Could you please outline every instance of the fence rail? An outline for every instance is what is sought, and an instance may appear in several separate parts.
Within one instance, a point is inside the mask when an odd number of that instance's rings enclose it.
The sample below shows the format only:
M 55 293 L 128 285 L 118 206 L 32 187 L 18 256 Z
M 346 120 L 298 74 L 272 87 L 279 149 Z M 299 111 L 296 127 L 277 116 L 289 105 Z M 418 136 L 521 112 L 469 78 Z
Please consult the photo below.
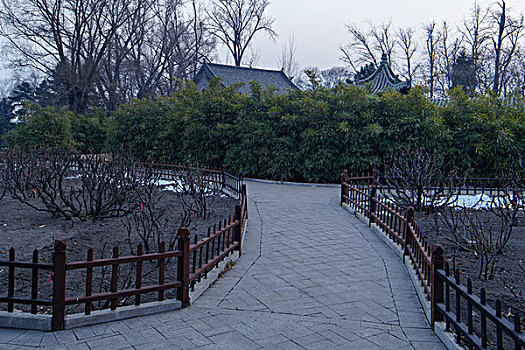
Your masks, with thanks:
M 210 270 L 234 251 L 242 252 L 242 237 L 248 214 L 246 185 L 242 184 L 242 176 L 235 177 L 222 170 L 207 170 L 199 169 L 200 174 L 206 174 L 199 180 L 214 182 L 222 189 L 227 189 L 241 200 L 235 207 L 235 213 L 208 230 L 208 235 L 199 241 L 195 235 L 194 244 L 190 244 L 190 230 L 183 228 L 178 231 L 178 248 L 172 251 L 165 251 L 166 244 L 161 241 L 158 252 L 145 254 L 142 244 L 138 246 L 136 255 L 120 256 L 118 247 L 114 247 L 112 257 L 104 259 L 93 259 L 93 249 L 88 249 L 86 260 L 67 262 L 67 241 L 59 239 L 55 240 L 52 261 L 48 263 L 39 262 L 38 251 L 34 249 L 32 262 L 16 260 L 15 248 L 10 248 L 8 260 L 0 260 L 0 267 L 7 267 L 7 295 L 0 295 L 0 303 L 7 303 L 7 312 L 14 312 L 14 304 L 31 304 L 31 314 L 37 314 L 37 306 L 51 306 L 52 322 L 52 330 L 60 330 L 65 328 L 66 306 L 84 304 L 84 314 L 90 315 L 93 309 L 93 302 L 104 301 L 108 302 L 112 311 L 119 306 L 119 298 L 133 298 L 136 306 L 141 305 L 141 296 L 146 293 L 157 293 L 157 300 L 162 301 L 166 298 L 165 291 L 176 290 L 176 299 L 181 302 L 182 307 L 190 306 L 189 292 L 194 283 L 202 280 Z M 110 291 L 93 293 L 93 272 L 96 267 L 109 269 Z M 30 297 L 26 295 L 15 295 L 16 270 L 28 271 L 32 274 Z M 80 295 L 68 295 L 67 286 L 68 274 L 79 270 L 84 278 L 84 292 Z M 53 297 L 49 299 L 39 297 L 39 271 L 47 271 L 53 290 Z M 135 274 L 134 282 L 123 288 L 119 282 L 121 266 L 134 266 Z M 158 278 L 153 284 L 144 285 L 143 263 L 155 264 Z M 170 166 L 166 170 L 162 164 L 152 165 L 166 176 L 175 176 L 175 171 L 186 171 L 189 167 Z M 169 281 L 165 280 L 169 261 L 174 261 L 176 266 L 176 279 Z
M 492 343 L 498 349 L 509 348 L 507 344 L 512 342 L 515 349 L 525 349 L 525 337 L 522 333 L 522 317 L 518 314 L 514 315 L 513 324 L 503 317 L 501 300 L 496 300 L 495 309 L 487 304 L 485 288 L 480 289 L 480 298 L 474 294 L 472 288 L 472 280 L 468 278 L 466 287 L 461 284 L 460 273 L 456 268 L 452 277 L 449 264 L 442 258 L 443 250 L 438 248 L 434 255 L 434 287 L 432 303 L 433 309 L 433 321 L 445 321 L 447 331 L 455 330 L 457 343 L 465 343 L 469 348 L 478 349 L 487 349 Z M 489 340 L 488 333 L 488 324 L 488 320 L 496 330 L 496 339 Z M 462 320 L 462 312 L 466 310 L 461 307 L 465 303 L 467 304 L 466 321 Z M 455 310 L 451 309 L 451 291 L 453 291 Z M 479 322 L 475 322 L 475 318 L 479 318 Z M 505 342 L 504 334 L 507 338 L 507 342 Z
M 14 312 L 14 303 L 23 304 L 27 304 L 31 305 L 31 313 L 36 315 L 38 306 L 48 306 L 52 305 L 52 299 L 47 299 L 39 298 L 38 288 L 39 284 L 39 271 L 53 271 L 53 265 L 46 263 L 39 263 L 39 254 L 37 250 L 34 250 L 32 256 L 32 262 L 28 262 L 16 261 L 16 252 L 14 248 L 9 249 L 9 256 L 7 261 L 3 260 L 0 260 L 0 267 L 4 266 L 8 268 L 8 288 L 7 295 L 0 295 L 0 303 L 7 303 L 8 312 Z M 31 270 L 31 297 L 19 296 L 15 296 L 15 273 L 17 268 Z
M 470 177 L 458 177 L 453 179 L 444 177 L 440 178 L 431 178 L 427 180 L 428 183 L 454 185 L 455 195 L 466 195 L 485 194 L 498 197 L 503 194 L 503 189 L 508 182 L 513 179 L 507 178 Z M 387 176 L 374 169 L 374 176 L 378 191 L 389 191 L 396 190 L 396 184 L 403 183 L 400 177 Z M 426 186 L 424 191 L 438 191 L 444 189 L 441 187 Z M 522 181 L 518 184 L 522 189 L 525 185 Z
M 350 177 L 345 169 L 341 177 L 341 205 L 345 205 L 369 219 L 369 225 L 375 224 L 395 243 L 401 246 L 404 258 L 409 258 L 431 305 L 431 325 L 443 320 L 447 331 L 455 331 L 457 343 L 465 343 L 469 348 L 484 349 L 493 344 L 499 349 L 509 348 L 504 345 L 511 341 L 515 349 L 525 349 L 525 337 L 522 333 L 522 318 L 515 314 L 512 323 L 502 316 L 502 303 L 497 299 L 495 309 L 487 304 L 485 290 L 481 289 L 481 296 L 477 297 L 472 291 L 472 281 L 467 279 L 467 288 L 461 285 L 459 270 L 455 271 L 454 277 L 451 276 L 449 265 L 445 261 L 443 249 L 440 245 L 430 245 L 414 220 L 414 209 L 403 210 L 389 199 L 378 194 L 379 186 L 375 172 Z M 496 187 L 488 186 L 484 180 L 490 180 L 492 184 L 497 184 L 496 179 L 474 179 L 465 186 L 457 189 L 461 194 L 475 193 L 488 190 L 491 195 L 503 193 Z M 488 334 L 489 321 L 496 330 L 496 339 L 490 340 Z M 479 314 L 479 326 L 475 327 L 474 317 Z M 462 313 L 467 315 L 466 321 L 462 320 Z M 451 305 L 451 297 L 455 297 L 455 303 Z

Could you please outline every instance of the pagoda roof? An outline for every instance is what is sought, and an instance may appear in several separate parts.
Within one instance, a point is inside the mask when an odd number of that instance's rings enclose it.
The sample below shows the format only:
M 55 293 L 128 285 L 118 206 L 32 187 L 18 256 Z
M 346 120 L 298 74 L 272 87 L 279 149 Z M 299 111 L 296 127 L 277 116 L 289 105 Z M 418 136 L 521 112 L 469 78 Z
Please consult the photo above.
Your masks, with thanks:
M 410 88 L 410 82 L 400 80 L 398 75 L 394 74 L 388 62 L 387 55 L 383 54 L 380 64 L 376 71 L 366 78 L 360 80 L 356 78 L 355 84 L 358 86 L 366 87 L 370 89 L 373 93 L 383 92 L 389 89 L 393 89 L 402 92 L 404 92 Z

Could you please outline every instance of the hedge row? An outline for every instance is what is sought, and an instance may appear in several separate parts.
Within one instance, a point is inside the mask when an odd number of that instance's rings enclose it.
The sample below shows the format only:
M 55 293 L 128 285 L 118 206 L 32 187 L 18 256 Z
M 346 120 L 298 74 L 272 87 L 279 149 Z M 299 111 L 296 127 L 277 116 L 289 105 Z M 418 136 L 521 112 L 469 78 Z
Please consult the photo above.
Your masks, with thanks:
M 294 181 L 323 182 L 336 182 L 343 168 L 356 172 L 367 171 L 374 162 L 380 169 L 394 153 L 407 148 L 417 147 L 444 155 L 449 165 L 465 175 L 490 176 L 500 175 L 518 164 L 525 148 L 525 106 L 522 100 L 514 100 L 512 104 L 490 96 L 469 97 L 460 90 L 450 91 L 450 103 L 445 107 L 439 107 L 429 102 L 421 90 L 415 87 L 407 96 L 397 93 L 371 94 L 354 86 L 340 85 L 332 89 L 318 88 L 313 91 L 294 91 L 281 96 L 271 89 L 263 90 L 256 84 L 251 85 L 252 96 L 239 95 L 234 87 L 222 89 L 217 80 L 209 89 L 199 92 L 193 83 L 187 83 L 171 97 L 137 100 L 122 106 L 108 117 L 98 131 L 91 123 L 91 134 L 83 139 L 73 129 L 71 145 L 79 145 L 82 151 L 90 147 L 90 142 L 100 144 L 99 137 L 106 137 L 105 151 L 126 151 L 138 159 L 177 162 L 189 161 L 209 166 L 220 166 L 224 163 L 235 171 L 243 170 L 245 176 Z M 11 147 L 19 147 L 29 131 L 20 128 L 7 137 Z M 73 121 L 78 116 L 66 118 Z

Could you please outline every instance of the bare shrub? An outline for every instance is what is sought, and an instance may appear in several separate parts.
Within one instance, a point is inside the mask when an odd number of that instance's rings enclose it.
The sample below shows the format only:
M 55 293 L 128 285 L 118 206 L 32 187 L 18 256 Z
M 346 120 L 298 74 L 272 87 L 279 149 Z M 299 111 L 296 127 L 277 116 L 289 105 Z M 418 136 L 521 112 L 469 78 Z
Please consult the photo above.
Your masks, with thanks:
M 175 185 L 176 192 L 184 207 L 186 212 L 195 214 L 195 216 L 207 219 L 210 213 L 212 203 L 210 203 L 220 191 L 216 183 L 208 181 L 202 170 L 197 168 L 198 169 L 188 169 L 179 173 L 177 176 L 177 182 Z
M 160 175 L 154 171 L 151 167 L 141 168 L 141 184 L 133 189 L 134 193 L 135 201 L 131 211 L 123 221 L 128 233 L 128 242 L 133 253 L 132 241 L 131 237 L 133 233 L 137 234 L 143 244 L 146 254 L 158 249 L 162 241 L 166 239 L 165 234 L 168 220 L 163 217 L 167 209 L 159 209 L 159 203 L 162 198 L 162 194 L 158 189 L 158 182 L 160 179 Z M 168 240 L 168 247 L 174 246 L 176 238 L 176 231 Z
M 208 182 L 200 169 L 187 168 L 174 175 L 168 189 L 174 192 L 178 200 L 180 215 L 177 220 L 176 229 L 171 228 L 168 232 L 167 226 L 166 209 L 161 210 L 158 205 L 162 197 L 162 192 L 158 190 L 158 184 L 161 179 L 151 168 L 143 167 L 141 171 L 141 184 L 134 189 L 136 204 L 123 221 L 128 233 L 128 242 L 132 241 L 132 235 L 137 234 L 142 242 L 146 253 L 157 251 L 160 246 L 161 242 L 165 242 L 169 251 L 175 249 L 178 237 L 177 233 L 179 228 L 190 226 L 194 220 L 198 218 L 207 219 L 211 212 L 212 202 L 218 193 L 217 185 Z
M 130 212 L 136 195 L 136 191 L 144 184 L 143 173 L 135 169 L 133 161 L 128 157 L 121 155 L 113 155 L 110 159 L 97 155 L 88 155 L 78 159 L 78 177 L 81 183 L 80 191 L 84 207 L 84 212 L 81 217 L 88 217 L 98 219 L 123 216 Z
M 511 285 L 507 280 L 503 279 L 504 284 L 506 289 L 510 291 L 517 303 L 523 308 L 525 308 L 525 292 Z M 522 272 L 522 274 L 525 274 L 525 265 L 523 261 L 524 260 L 518 260 L 518 265 Z
M 58 151 L 50 153 L 35 152 L 28 154 L 17 153 L 5 155 L 5 169 L 2 180 L 6 189 L 13 198 L 38 211 L 48 212 L 55 217 L 63 217 L 69 220 L 74 216 L 78 216 L 81 210 L 78 206 L 83 204 L 79 197 L 79 193 L 77 189 L 65 187 L 65 178 L 69 175 L 74 160 L 70 153 L 65 151 Z
M 519 175 L 508 179 L 498 196 L 492 198 L 491 203 L 481 203 L 482 198 L 473 205 L 456 205 L 445 208 L 439 213 L 438 217 L 442 224 L 453 234 L 454 252 L 454 257 L 459 250 L 469 251 L 479 258 L 479 269 L 478 278 L 493 279 L 497 272 L 497 266 L 501 255 L 505 253 L 505 249 L 511 237 L 513 229 L 517 222 L 518 213 L 523 210 L 524 190 Z
M 446 166 L 442 156 L 435 153 L 428 153 L 419 148 L 409 149 L 395 155 L 385 167 L 385 175 L 378 178 L 379 190 L 385 195 L 391 198 L 399 205 L 404 208 L 412 207 L 417 211 L 429 211 L 446 206 L 454 201 L 456 197 L 456 188 L 461 185 L 461 179 L 452 171 L 448 172 L 445 170 Z
M 6 177 L 7 164 L 6 163 L 6 153 L 0 152 L 0 203 L 1 203 L 4 197 L 7 192 Z
M 55 217 L 62 217 L 68 220 L 75 218 L 82 220 L 124 216 L 129 212 L 136 194 L 136 189 L 142 185 L 142 174 L 135 169 L 131 158 L 119 155 L 115 155 L 108 159 L 96 155 L 78 156 L 67 150 L 59 151 L 40 151 L 27 154 L 17 153 L 10 153 L 4 157 L 4 169 L 1 174 L 4 190 L 13 198 L 38 211 L 48 212 Z

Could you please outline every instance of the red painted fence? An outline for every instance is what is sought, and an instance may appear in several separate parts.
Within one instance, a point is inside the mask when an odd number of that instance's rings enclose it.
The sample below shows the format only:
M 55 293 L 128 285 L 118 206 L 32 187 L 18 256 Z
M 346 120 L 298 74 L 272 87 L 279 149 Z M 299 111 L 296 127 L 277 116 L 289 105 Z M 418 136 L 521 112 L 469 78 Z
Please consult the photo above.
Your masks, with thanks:
M 461 284 L 459 269 L 453 271 L 445 260 L 442 246 L 438 245 L 430 246 L 414 220 L 414 209 L 403 210 L 390 200 L 378 193 L 378 186 L 374 172 L 350 177 L 345 169 L 341 177 L 341 205 L 345 205 L 369 219 L 369 225 L 375 224 L 396 244 L 402 247 L 404 259 L 408 257 L 431 305 L 431 321 L 433 328 L 436 322 L 445 321 L 445 331 L 455 332 L 457 343 L 464 344 L 473 349 L 485 349 L 492 345 L 499 349 L 510 348 L 511 344 L 514 349 L 525 349 L 525 337 L 522 333 L 522 316 L 514 315 L 511 321 L 503 317 L 501 300 L 496 300 L 495 309 L 487 303 L 485 290 L 481 289 L 479 298 L 472 290 L 472 282 L 468 278 L 466 287 Z M 494 330 L 497 339 L 489 339 L 489 326 Z M 499 189 L 492 186 L 489 191 L 499 194 Z M 459 193 L 465 193 L 464 188 L 459 188 Z M 466 314 L 466 320 L 461 317 Z
M 223 171 L 210 170 L 203 173 L 207 181 L 213 181 L 232 192 L 239 197 L 240 203 L 236 205 L 234 214 L 208 230 L 207 236 L 200 240 L 190 244 L 190 230 L 183 228 L 178 231 L 178 248 L 172 251 L 165 251 L 165 243 L 161 242 L 158 253 L 144 254 L 142 245 L 137 246 L 136 255 L 120 256 L 118 247 L 113 247 L 112 258 L 100 259 L 93 259 L 93 249 L 88 250 L 86 261 L 67 262 L 67 241 L 62 239 L 55 240 L 52 261 L 48 263 L 38 262 L 38 251 L 34 250 L 32 262 L 17 261 L 14 248 L 10 248 L 8 260 L 0 260 L 0 267 L 8 267 L 8 295 L 0 295 L 0 303 L 6 303 L 8 312 L 14 312 L 14 304 L 31 304 L 31 313 L 36 315 L 38 306 L 50 307 L 53 330 L 60 330 L 65 328 L 66 306 L 84 304 L 84 314 L 91 314 L 93 302 L 108 301 L 112 311 L 117 308 L 119 298 L 134 298 L 134 305 L 141 305 L 141 295 L 155 292 L 159 301 L 165 300 L 165 291 L 176 290 L 176 299 L 181 301 L 182 307 L 190 306 L 189 293 L 193 284 L 199 281 L 221 261 L 235 251 L 242 253 L 243 234 L 248 214 L 246 185 L 242 184 L 242 177 L 234 177 Z M 15 269 L 30 270 L 32 274 L 31 295 L 15 295 Z M 110 290 L 106 292 L 93 293 L 93 270 L 98 267 L 107 267 L 110 272 Z M 84 293 L 80 295 L 68 295 L 66 287 L 69 273 L 82 270 L 85 277 L 85 286 Z M 53 298 L 39 299 L 39 271 L 44 271 L 51 276 L 50 281 L 53 285 Z M 126 265 L 134 265 L 135 279 L 130 288 L 119 289 L 120 268 Z M 158 280 L 155 284 L 144 285 L 143 265 L 148 262 L 156 264 Z M 167 261 L 176 261 L 176 280 L 166 281 Z M 167 175 L 172 175 L 176 168 L 165 169 L 159 165 L 154 166 Z

